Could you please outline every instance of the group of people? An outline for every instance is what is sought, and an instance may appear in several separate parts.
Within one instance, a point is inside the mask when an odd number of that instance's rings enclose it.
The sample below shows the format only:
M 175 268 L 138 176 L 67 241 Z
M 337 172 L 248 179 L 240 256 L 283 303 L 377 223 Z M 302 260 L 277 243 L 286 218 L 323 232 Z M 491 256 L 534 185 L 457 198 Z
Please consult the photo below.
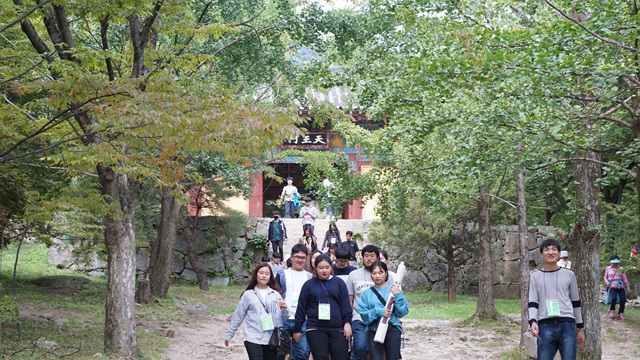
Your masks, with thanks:
M 537 338 L 537 360 L 552 360 L 559 351 L 563 360 L 576 360 L 577 349 L 584 345 L 586 338 L 576 277 L 571 269 L 571 263 L 568 259 L 568 251 L 561 251 L 561 247 L 556 239 L 548 238 L 540 246 L 539 250 L 544 262 L 544 268 L 540 270 L 536 269 L 536 261 L 530 260 L 530 277 L 528 301 L 528 307 L 529 321 L 532 335 Z M 616 303 L 618 299 L 620 304 L 617 319 L 625 320 L 624 313 L 626 298 L 626 293 L 630 288 L 627 278 L 620 265 L 620 259 L 616 254 L 610 257 L 610 265 L 605 269 L 604 280 L 611 294 L 611 301 L 609 317 L 616 318 L 615 311 Z
M 311 354 L 314 360 L 350 360 L 350 353 L 353 359 L 391 360 L 400 359 L 401 335 L 403 330 L 399 319 L 407 315 L 409 311 L 408 302 L 387 267 L 388 256 L 373 245 L 366 245 L 360 252 L 363 266 L 359 268 L 349 264 L 356 259 L 347 243 L 350 239 L 335 248 L 334 254 L 312 251 L 305 242 L 293 245 L 290 258 L 291 264 L 285 269 L 279 262 L 279 253 L 274 252 L 271 262 L 261 262 L 253 272 L 251 281 L 242 295 L 229 326 L 225 342 L 226 346 L 244 320 L 244 344 L 250 360 L 285 358 L 267 345 L 275 327 L 293 336 L 290 360 L 308 360 Z M 383 343 L 374 341 L 377 326 L 382 318 L 388 318 L 389 326 Z M 386 300 L 392 293 L 395 298 L 393 310 L 385 309 Z

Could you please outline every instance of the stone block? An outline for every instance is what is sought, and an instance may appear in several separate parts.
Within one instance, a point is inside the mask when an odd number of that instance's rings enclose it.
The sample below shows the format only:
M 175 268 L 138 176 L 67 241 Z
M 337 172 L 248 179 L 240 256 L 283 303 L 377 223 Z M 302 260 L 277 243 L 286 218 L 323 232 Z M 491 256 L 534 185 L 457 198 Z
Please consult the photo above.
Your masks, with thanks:
M 538 270 L 544 266 L 544 262 L 540 254 L 538 249 L 534 249 L 529 252 L 529 260 L 535 260 L 537 265 Z
M 545 238 L 550 234 L 556 235 L 556 229 L 555 227 L 547 226 L 541 226 L 539 227 L 538 228 L 538 233 L 540 233 Z
M 430 283 L 425 275 L 420 271 L 408 270 L 403 279 L 402 284 L 403 290 L 407 291 L 430 290 Z
M 146 271 L 148 268 L 150 263 L 150 259 L 149 248 L 145 247 L 140 247 L 136 249 L 136 270 L 141 271 Z
M 81 271 L 102 271 L 106 270 L 107 266 L 107 261 L 98 257 L 98 255 L 96 252 L 92 252 L 85 258 L 78 260 L 78 269 Z
M 183 271 L 180 276 L 189 281 L 197 281 L 197 274 L 192 269 L 186 268 Z
M 49 251 L 48 260 L 49 263 L 54 265 L 59 268 L 63 269 L 67 269 L 74 265 L 75 261 L 73 253 L 73 246 L 62 241 L 58 239 L 54 239 L 51 247 Z
M 504 284 L 515 283 L 520 281 L 520 268 L 519 270 L 520 262 L 518 261 L 502 261 L 494 263 L 493 276 L 493 283 Z
M 495 242 L 491 244 L 491 247 L 492 259 L 495 263 L 495 261 L 499 261 L 502 259 L 503 255 L 503 247 L 497 242 Z
M 518 225 L 511 225 L 507 226 L 507 232 L 512 232 L 513 234 L 513 232 L 517 233 L 518 231 L 518 227 L 519 229 Z
M 233 272 L 238 279 L 241 283 L 248 282 L 251 277 L 251 275 L 248 270 L 244 267 L 241 261 L 237 261 L 232 267 Z
M 530 250 L 535 248 L 538 246 L 536 236 L 537 234 L 534 232 L 529 231 L 527 235 L 528 246 L 528 250 Z
M 506 242 L 504 247 L 504 251 L 505 255 L 518 254 L 519 254 L 519 243 L 520 242 L 518 233 L 516 232 L 509 232 L 506 238 Z
M 184 271 L 185 267 L 185 256 L 178 252 L 176 252 L 176 255 L 174 259 L 173 269 L 173 273 L 177 274 L 181 274 Z

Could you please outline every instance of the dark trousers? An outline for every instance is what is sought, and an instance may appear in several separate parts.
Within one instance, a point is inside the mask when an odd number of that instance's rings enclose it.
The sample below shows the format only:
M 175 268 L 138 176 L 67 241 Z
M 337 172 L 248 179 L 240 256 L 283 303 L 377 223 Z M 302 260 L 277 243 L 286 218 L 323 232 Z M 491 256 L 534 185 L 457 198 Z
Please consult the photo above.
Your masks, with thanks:
M 626 300 L 627 302 L 626 292 L 623 287 L 619 289 L 617 288 L 610 288 L 611 300 L 610 310 L 615 310 L 615 306 L 617 302 L 618 297 L 620 297 L 620 303 L 619 312 L 620 314 L 624 313 Z
M 392 325 L 389 325 L 384 343 L 381 344 L 374 341 L 375 333 L 376 332 L 368 331 L 368 339 L 370 359 L 373 360 L 397 360 L 400 354 L 401 338 L 401 331 Z
M 285 218 L 294 218 L 295 212 L 295 206 L 293 201 L 286 201 L 284 202 L 285 208 Z
M 284 257 L 283 254 L 283 240 L 279 240 L 281 241 L 272 241 L 273 253 L 278 252 L 282 258 Z
M 306 332 L 307 340 L 314 360 L 348 360 L 348 341 L 345 337 L 343 331 L 332 331 L 312 330 Z
M 248 356 L 250 360 L 276 360 L 277 351 L 273 350 L 267 345 L 263 345 L 252 343 L 244 340 L 244 344 L 247 351 Z

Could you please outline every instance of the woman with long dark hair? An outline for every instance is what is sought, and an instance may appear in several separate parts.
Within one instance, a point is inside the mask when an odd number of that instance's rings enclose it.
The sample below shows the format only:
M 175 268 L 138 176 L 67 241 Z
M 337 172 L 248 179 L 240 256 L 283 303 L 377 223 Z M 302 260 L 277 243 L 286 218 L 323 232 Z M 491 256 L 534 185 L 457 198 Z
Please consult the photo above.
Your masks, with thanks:
M 306 245 L 310 253 L 313 251 L 317 250 L 317 239 L 315 235 L 314 236 L 313 231 L 310 226 L 306 226 L 308 227 L 305 227 L 303 236 L 300 238 L 299 243 Z
M 398 319 L 407 315 L 409 311 L 408 302 L 398 287 L 394 284 L 388 285 L 389 272 L 385 263 L 381 261 L 375 261 L 371 266 L 371 277 L 375 285 L 363 292 L 358 303 L 358 309 L 364 323 L 367 324 L 367 331 L 369 350 L 371 360 L 384 360 L 386 355 L 386 360 L 397 360 L 400 354 L 402 327 Z M 384 342 L 382 344 L 374 341 L 378 323 L 382 317 L 389 318 L 389 324 Z M 386 302 L 392 292 L 395 298 L 393 311 L 385 308 Z
M 335 223 L 331 222 L 333 223 L 330 223 L 329 228 L 325 234 L 325 236 L 322 248 L 323 251 L 327 248 L 334 244 L 340 245 L 342 242 L 340 238 L 340 233 Z
M 348 360 L 348 339 L 352 336 L 351 326 L 352 310 L 347 287 L 344 281 L 332 275 L 331 259 L 328 255 L 322 254 L 317 257 L 314 264 L 315 276 L 304 283 L 301 290 L 297 310 L 295 316 L 294 337 L 296 341 L 300 339 L 303 324 L 306 318 L 306 337 L 314 360 Z
M 316 250 L 311 252 L 305 265 L 305 270 L 315 275 L 315 261 L 317 257 L 318 256 L 323 254 L 321 250 Z
M 233 314 L 228 329 L 225 341 L 225 346 L 229 346 L 229 342 L 241 324 L 244 322 L 244 344 L 250 360 L 275 360 L 277 356 L 277 351 L 271 349 L 268 345 L 274 328 L 282 326 L 284 320 L 289 316 L 286 303 L 281 297 L 280 288 L 275 279 L 270 267 L 267 262 L 262 262 L 257 266 L 247 287 L 241 296 L 240 301 Z

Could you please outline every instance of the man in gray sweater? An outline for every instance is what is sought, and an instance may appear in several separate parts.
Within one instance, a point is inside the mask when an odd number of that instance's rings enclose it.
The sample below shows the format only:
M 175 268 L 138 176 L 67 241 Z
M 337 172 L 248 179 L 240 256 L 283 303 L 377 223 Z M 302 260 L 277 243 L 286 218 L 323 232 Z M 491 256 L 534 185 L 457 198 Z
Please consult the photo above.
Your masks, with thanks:
M 540 245 L 540 252 L 545 264 L 543 270 L 532 273 L 530 278 L 528 312 L 532 335 L 537 338 L 537 360 L 552 360 L 558 350 L 563 360 L 576 360 L 577 348 L 583 347 L 585 340 L 584 326 L 581 313 L 581 306 L 575 274 L 570 270 L 557 266 L 560 250 L 560 245 L 554 238 L 548 238 Z

